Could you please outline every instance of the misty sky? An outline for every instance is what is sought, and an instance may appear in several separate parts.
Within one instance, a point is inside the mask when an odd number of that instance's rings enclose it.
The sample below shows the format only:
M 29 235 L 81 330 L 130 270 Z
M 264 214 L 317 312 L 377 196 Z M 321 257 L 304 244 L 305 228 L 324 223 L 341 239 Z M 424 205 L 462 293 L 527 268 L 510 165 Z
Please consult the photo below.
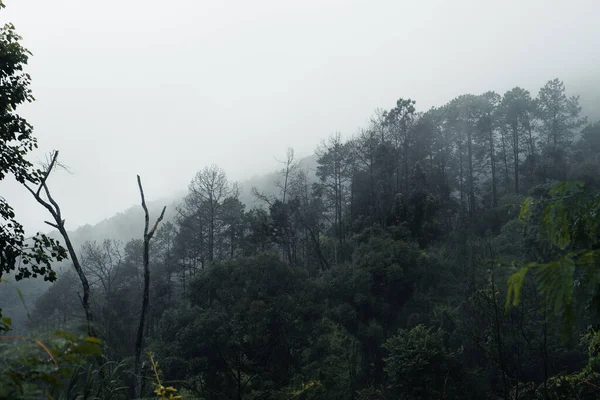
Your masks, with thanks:
M 196 171 L 213 162 L 225 169 L 231 179 L 240 180 L 278 168 L 274 157 L 283 158 L 289 145 L 301 156 L 309 155 L 320 141 L 337 130 L 346 136 L 355 134 L 377 108 L 391 108 L 399 96 L 416 99 L 419 110 L 439 105 L 462 93 L 502 92 L 518 84 L 535 92 L 548 80 L 559 76 L 569 88 L 593 78 L 600 67 L 600 0 L 402 1 L 171 0 L 167 1 L 141 0 L 5 0 L 7 8 L 0 12 L 0 22 L 13 21 L 33 55 L 29 65 L 36 102 L 19 110 L 34 125 L 41 149 L 31 159 L 41 159 L 43 153 L 56 148 L 73 173 L 58 172 L 49 183 L 61 205 L 69 230 L 85 223 L 94 223 L 139 202 L 135 174 L 141 174 L 148 199 L 166 197 L 185 189 Z M 13 206 L 27 229 L 48 229 L 41 221 L 50 217 L 16 184 L 2 182 L 0 191 Z

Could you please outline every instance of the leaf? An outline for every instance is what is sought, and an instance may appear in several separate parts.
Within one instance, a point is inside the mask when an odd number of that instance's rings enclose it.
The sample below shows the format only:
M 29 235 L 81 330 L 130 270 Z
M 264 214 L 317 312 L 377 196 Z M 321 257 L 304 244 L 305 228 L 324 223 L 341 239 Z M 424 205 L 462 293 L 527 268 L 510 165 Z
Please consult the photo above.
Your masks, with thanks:
M 577 266 L 590 266 L 595 264 L 596 260 L 596 252 L 592 250 L 587 250 L 578 254 L 577 253 L 576 262 Z
M 542 212 L 542 226 L 546 236 L 546 240 L 553 245 L 557 246 L 562 249 L 564 249 L 570 244 L 571 238 L 569 227 L 569 222 L 567 216 L 567 212 L 564 202 L 556 200 L 550 203 Z
M 526 276 L 531 266 L 524 266 L 515 273 L 509 277 L 508 282 L 508 290 L 505 308 L 508 311 L 511 305 L 517 307 L 520 301 L 521 291 Z
M 90 343 L 98 344 L 96 345 L 102 345 L 103 343 L 103 341 L 97 338 L 93 337 L 87 337 L 83 340 Z
M 600 264 L 598 261 L 598 257 L 600 254 L 600 250 L 588 250 L 580 253 L 576 260 L 577 267 L 583 267 L 583 271 L 582 284 L 585 285 L 587 293 L 595 293 L 599 284 L 600 286 Z
M 63 338 L 70 342 L 76 342 L 80 339 L 77 336 L 69 332 L 61 330 L 57 330 L 53 333 L 58 336 Z
M 540 289 L 542 293 L 546 295 L 547 300 L 552 306 L 554 313 L 561 315 L 569 311 L 573 304 L 573 276 L 575 269 L 575 263 L 571 257 L 567 255 L 555 261 L 540 266 L 538 270 L 538 274 L 540 278 Z
M 562 194 L 564 193 L 567 186 L 567 182 L 561 182 L 549 190 L 549 194 L 554 196 L 557 195 Z
M 27 316 L 29 321 L 32 322 L 32 320 L 23 295 L 20 289 L 17 286 L 16 290 L 18 294 L 22 304 L 25 309 L 26 313 Z
M 527 197 L 523 202 L 522 204 L 520 213 L 518 218 L 522 221 L 528 221 L 531 216 L 531 207 L 533 203 L 533 198 L 531 197 Z
M 95 355 L 99 356 L 102 354 L 101 349 L 97 344 L 86 342 L 84 342 L 73 347 L 73 352 L 78 354 L 85 355 Z
M 581 193 L 584 188 L 584 182 L 580 181 L 565 181 L 567 182 L 562 182 L 557 185 L 550 190 L 549 194 L 553 196 L 563 196 Z

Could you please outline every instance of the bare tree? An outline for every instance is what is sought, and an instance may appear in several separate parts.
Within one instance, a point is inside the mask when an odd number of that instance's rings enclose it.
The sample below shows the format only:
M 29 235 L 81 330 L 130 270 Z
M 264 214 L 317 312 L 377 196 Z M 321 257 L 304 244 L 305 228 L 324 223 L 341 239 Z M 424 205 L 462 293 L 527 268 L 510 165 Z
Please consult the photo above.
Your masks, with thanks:
M 143 262 L 144 270 L 144 287 L 142 307 L 135 348 L 135 355 L 134 374 L 137 380 L 135 387 L 136 398 L 140 398 L 142 380 L 140 376 L 141 358 L 141 353 L 143 345 L 143 338 L 145 321 L 149 303 L 149 290 L 150 282 L 149 259 L 149 244 L 158 227 L 164 216 L 166 209 L 166 205 L 152 228 L 149 232 L 149 213 L 146 204 L 140 176 L 138 174 L 137 180 L 141 198 L 141 203 L 145 214 L 144 237 Z
M 325 197 L 333 213 L 333 227 L 337 237 L 339 248 L 334 251 L 336 262 L 340 261 L 344 261 L 345 231 L 344 220 L 347 203 L 347 193 L 349 190 L 350 179 L 352 170 L 351 155 L 351 147 L 349 143 L 342 142 L 340 133 L 336 133 L 335 135 L 331 135 L 327 141 L 323 141 L 316 151 L 318 165 L 316 174 L 320 181 L 320 185 L 324 191 Z
M 230 195 L 223 201 L 220 212 L 220 221 L 222 229 L 221 234 L 222 240 L 227 247 L 227 250 L 229 258 L 234 258 L 239 247 L 241 247 L 244 234 L 244 217 L 243 219 L 245 205 L 240 201 L 241 185 L 235 182 L 231 186 Z
M 278 163 L 283 164 L 283 168 L 277 172 L 277 177 L 273 184 L 280 189 L 280 198 L 273 194 L 269 194 L 265 192 L 261 192 L 257 187 L 251 187 L 251 194 L 258 200 L 270 207 L 277 201 L 280 201 L 284 204 L 286 204 L 291 185 L 300 165 L 298 161 L 296 160 L 293 148 L 288 148 L 286 152 L 286 159 L 282 161 L 275 158 Z
M 293 148 L 288 148 L 286 154 L 286 158 L 284 161 L 276 160 L 283 165 L 283 169 L 279 173 L 281 180 L 277 180 L 275 183 L 277 187 L 281 190 L 281 200 L 284 205 L 288 197 L 288 194 L 293 176 L 298 168 L 299 164 L 295 159 L 294 151 Z
M 123 257 L 121 253 L 121 243 L 106 238 L 101 244 L 89 241 L 83 244 L 81 249 L 83 266 L 85 270 L 92 279 L 91 285 L 97 284 L 102 288 L 104 297 L 108 299 L 112 297 L 114 286 L 118 278 Z
M 207 212 L 208 232 L 208 262 L 214 261 L 215 245 L 215 230 L 219 207 L 224 199 L 229 196 L 230 190 L 225 172 L 215 164 L 198 172 L 192 181 L 189 186 L 190 195 L 193 199 L 197 207 L 205 207 Z
M 272 206 L 275 200 L 275 197 L 273 196 L 260 191 L 257 187 L 253 186 L 251 189 L 251 193 L 257 200 L 262 202 L 268 206 L 268 208 Z
M 300 170 L 295 174 L 294 179 L 291 185 L 292 191 L 290 194 L 299 201 L 300 224 L 304 229 L 304 245 L 308 246 L 309 242 L 312 243 L 322 272 L 323 271 L 330 269 L 330 263 L 324 255 L 321 245 L 321 229 L 323 210 L 320 195 L 316 194 L 311 188 L 308 177 L 308 173 L 304 170 Z M 305 263 L 305 268 L 307 265 L 308 251 L 305 251 L 304 257 Z
M 289 264 L 291 265 L 295 263 L 296 256 L 295 245 L 296 240 L 294 232 L 290 225 L 290 210 L 288 206 L 290 195 L 290 190 L 299 166 L 298 162 L 296 161 L 293 148 L 288 148 L 286 154 L 286 158 L 284 161 L 276 160 L 284 166 L 279 173 L 280 178 L 274 183 L 281 190 L 281 201 L 283 213 L 283 218 L 282 235 L 284 251 L 287 256 Z
M 43 167 L 43 174 L 38 186 L 35 190 L 25 183 L 24 184 L 25 188 L 32 194 L 36 201 L 47 209 L 55 221 L 54 223 L 47 221 L 44 222 L 58 230 L 65 242 L 74 268 L 78 275 L 82 285 L 83 291 L 83 296 L 79 295 L 86 316 L 87 326 L 89 336 L 98 337 L 94 325 L 94 320 L 93 313 L 90 306 L 90 288 L 89 283 L 80 263 L 75 250 L 65 227 L 65 220 L 62 215 L 61 210 L 58 204 L 52 196 L 47 185 L 48 178 L 53 169 L 57 166 L 62 166 L 57 162 L 59 151 L 53 151 L 50 156 L 49 162 Z
M 113 324 L 110 317 L 106 315 L 112 307 L 117 281 L 120 277 L 121 269 L 123 259 L 120 243 L 106 238 L 101 244 L 89 241 L 83 244 L 81 248 L 81 256 L 83 267 L 86 273 L 90 278 L 90 287 L 98 286 L 102 291 L 102 305 L 95 310 L 97 310 L 98 324 L 103 327 L 105 340 L 108 342 L 112 336 L 111 335 Z M 111 347 L 109 342 L 106 351 Z

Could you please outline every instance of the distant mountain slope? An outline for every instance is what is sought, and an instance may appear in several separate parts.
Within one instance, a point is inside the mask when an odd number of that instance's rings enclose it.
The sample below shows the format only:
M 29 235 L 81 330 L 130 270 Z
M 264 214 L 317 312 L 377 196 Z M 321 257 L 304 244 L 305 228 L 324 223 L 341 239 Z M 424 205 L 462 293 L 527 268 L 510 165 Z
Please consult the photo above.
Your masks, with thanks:
M 143 210 L 140 204 L 136 204 L 123 211 L 95 224 L 87 224 L 68 232 L 72 242 L 77 251 L 87 241 L 101 241 L 109 238 L 125 243 L 132 239 L 142 239 L 144 220 Z M 13 318 L 14 333 L 24 333 L 27 320 L 27 310 L 31 311 L 34 307 L 36 301 L 48 288 L 51 284 L 40 279 L 29 279 L 14 283 L 14 278 L 5 275 L 2 279 L 6 279 L 12 283 L 0 285 L 0 308 L 4 309 L 4 314 Z M 261 192 L 272 195 L 277 195 L 279 190 L 274 183 L 279 179 L 276 171 L 263 175 L 255 176 L 248 180 L 241 183 L 242 189 L 241 200 L 249 209 L 259 204 L 251 193 L 252 187 L 257 187 Z M 164 222 L 174 221 L 177 215 L 177 208 L 188 190 L 186 190 L 163 199 L 146 202 L 152 219 L 157 218 L 163 206 L 167 205 Z M 308 172 L 310 179 L 315 179 L 316 156 L 310 156 L 299 160 L 299 168 L 303 169 Z M 68 259 L 64 262 L 55 264 L 54 268 L 58 271 L 71 268 Z M 62 240 L 57 230 L 47 233 L 52 237 Z M 21 291 L 25 307 L 21 301 L 17 288 Z
M 240 200 L 246 205 L 246 209 L 250 209 L 256 206 L 260 205 L 260 201 L 255 198 L 252 194 L 252 188 L 255 187 L 262 193 L 270 195 L 279 195 L 280 190 L 276 185 L 276 183 L 279 179 L 279 174 L 277 170 L 268 174 L 253 177 L 246 181 L 240 183 L 243 190 L 240 196 Z M 298 161 L 298 168 L 307 172 L 310 181 L 315 181 L 316 177 L 315 173 L 317 166 L 317 155 L 311 155 L 313 156 L 306 157 Z
M 118 213 L 111 217 L 93 225 L 87 224 L 69 232 L 74 246 L 78 248 L 87 241 L 100 241 L 108 238 L 125 242 L 135 238 L 142 238 L 144 217 L 141 205 L 136 204 L 124 211 Z M 248 210 L 259 204 L 252 194 L 251 187 L 256 187 L 263 193 L 274 195 L 278 194 L 279 189 L 274 185 L 278 178 L 278 172 L 275 171 L 264 175 L 255 176 L 248 180 L 240 183 L 242 190 L 240 198 Z M 177 215 L 177 209 L 185 195 L 186 191 L 163 199 L 152 201 L 147 203 L 151 219 L 158 216 L 163 206 L 167 206 L 164 222 L 174 221 Z M 305 170 L 309 173 L 309 179 L 315 179 L 315 170 L 317 165 L 316 156 L 310 156 L 299 160 L 299 168 Z M 49 234 L 60 240 L 60 235 L 56 230 Z
M 569 84 L 569 90 L 570 94 L 576 94 L 580 96 L 580 104 L 582 108 L 582 114 L 588 117 L 588 122 L 595 122 L 600 121 L 600 79 L 594 76 L 586 78 L 574 79 L 572 84 Z
M 93 225 L 87 224 L 69 232 L 70 237 L 75 247 L 77 248 L 87 241 L 100 241 L 109 238 L 125 242 L 135 238 L 141 238 L 143 234 L 144 222 L 144 214 L 141 205 L 133 205 L 124 211 L 118 213 L 113 216 Z M 164 222 L 173 220 L 176 214 L 176 207 L 180 204 L 181 196 L 168 198 L 147 202 L 148 209 L 151 217 L 157 218 L 163 207 L 167 206 Z M 60 234 L 56 231 L 53 231 L 48 234 L 60 240 Z

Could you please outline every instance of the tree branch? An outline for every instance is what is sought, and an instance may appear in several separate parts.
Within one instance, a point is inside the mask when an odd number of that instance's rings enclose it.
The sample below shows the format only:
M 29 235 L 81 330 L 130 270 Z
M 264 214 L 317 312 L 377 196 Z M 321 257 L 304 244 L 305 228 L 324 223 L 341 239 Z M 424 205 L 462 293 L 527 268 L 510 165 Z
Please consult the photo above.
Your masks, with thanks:
M 159 224 L 162 220 L 164 217 L 165 212 L 166 210 L 166 206 L 164 206 L 160 215 L 150 233 L 148 234 L 150 239 L 153 236 L 157 229 Z
M 43 222 L 50 226 L 56 229 L 59 229 L 58 225 L 55 224 L 48 221 L 45 221 Z
M 52 155 L 51 161 L 46 169 L 37 189 L 35 191 L 25 183 L 23 185 L 32 195 L 39 204 L 46 208 L 54 219 L 55 223 L 44 221 L 48 225 L 58 230 L 63 238 L 71 259 L 74 268 L 79 276 L 83 289 L 83 296 L 81 300 L 84 310 L 88 327 L 88 334 L 93 337 L 98 336 L 95 330 L 94 325 L 93 311 L 90 306 L 89 298 L 90 296 L 89 283 L 79 261 L 75 250 L 65 227 L 65 221 L 61 216 L 61 211 L 59 205 L 52 197 L 47 184 L 47 180 L 50 174 L 57 162 L 58 151 L 54 151 Z M 41 193 L 42 188 L 43 189 L 49 201 L 42 198 Z
M 145 321 L 147 317 L 147 312 L 149 304 L 150 275 L 149 262 L 149 247 L 150 241 L 159 224 L 163 219 L 166 207 L 164 207 L 160 216 L 157 220 L 151 232 L 148 232 L 149 224 L 149 213 L 146 203 L 140 176 L 137 174 L 137 181 L 140 193 L 141 201 L 144 212 L 145 223 L 144 227 L 143 254 L 144 280 L 144 289 L 143 293 L 141 314 L 138 329 L 135 346 L 134 373 L 137 381 L 135 385 L 135 390 L 136 398 L 140 397 L 142 389 L 142 380 L 140 377 L 141 357 L 141 353 L 143 345 Z
M 53 153 L 51 161 L 47 168 L 36 192 L 37 197 L 40 193 L 42 188 L 46 186 L 46 183 L 47 179 L 55 164 L 59 153 L 57 149 L 56 151 L 53 152 Z
M 47 197 L 50 202 L 54 207 L 57 217 L 54 217 L 60 219 L 58 220 L 62 220 L 61 216 L 61 212 L 60 208 L 58 204 L 52 197 L 48 188 L 46 184 L 44 182 L 43 187 L 44 189 Z

